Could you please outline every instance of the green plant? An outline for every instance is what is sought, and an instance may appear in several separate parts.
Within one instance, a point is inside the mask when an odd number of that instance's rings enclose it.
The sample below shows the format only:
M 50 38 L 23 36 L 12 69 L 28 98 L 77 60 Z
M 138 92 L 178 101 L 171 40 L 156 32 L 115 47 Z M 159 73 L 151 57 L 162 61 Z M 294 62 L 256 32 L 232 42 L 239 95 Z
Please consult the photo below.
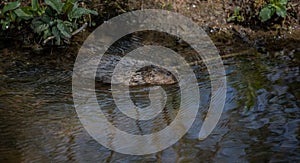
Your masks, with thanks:
M 55 39 L 55 44 L 61 45 L 61 40 L 67 40 L 77 33 L 79 29 L 82 30 L 82 27 L 86 25 L 88 21 L 91 22 L 90 14 L 96 15 L 99 14 L 95 11 L 79 6 L 76 0 L 66 0 L 63 2 L 60 0 L 44 0 L 44 3 L 41 3 L 37 0 L 31 0 L 31 6 L 21 6 L 21 1 L 9 2 L 5 2 L 3 7 L 0 11 L 0 23 L 2 26 L 2 30 L 6 30 L 14 27 L 13 24 L 17 24 L 20 29 L 22 24 L 29 24 L 33 30 L 44 43 L 46 43 L 50 40 Z M 78 27 L 82 24 L 81 28 Z
M 234 11 L 233 15 L 228 18 L 227 21 L 228 22 L 232 22 L 236 21 L 239 22 L 243 22 L 244 21 L 244 17 L 240 14 L 240 7 L 239 6 L 235 8 Z
M 45 40 L 49 40 L 49 37 L 53 38 L 56 40 L 55 44 L 60 45 L 62 39 L 68 39 L 72 37 L 74 31 L 79 28 L 79 24 L 84 24 L 87 20 L 83 16 L 91 14 L 97 15 L 97 12 L 84 8 L 78 6 L 78 3 L 73 0 L 68 0 L 64 3 L 59 0 L 45 0 L 45 3 L 49 6 L 47 6 L 44 14 L 32 20 L 32 27 L 35 33 L 39 34 Z
M 276 13 L 277 16 L 284 18 L 286 16 L 287 12 L 286 6 L 288 1 L 289 0 L 270 0 L 270 3 L 266 5 L 262 8 L 260 12 L 259 17 L 262 22 L 264 22 L 270 19 Z
M 34 16 L 39 16 L 43 14 L 45 10 L 45 7 L 39 5 L 38 0 L 32 0 L 31 2 L 31 6 L 22 6 L 21 8 L 21 3 L 20 1 L 10 2 L 6 2 L 4 6 L 0 11 L 0 16 L 1 20 L 0 23 L 2 26 L 2 30 L 6 30 L 10 28 L 14 28 L 15 27 L 14 24 L 19 24 L 34 18 Z M 21 28 L 21 26 L 18 26 L 18 28 Z
M 14 2 L 10 2 L 6 3 L 4 7 L 0 10 L 0 16 L 1 18 L 0 23 L 2 26 L 2 30 L 6 30 L 6 29 L 10 28 L 13 23 L 16 22 L 17 18 L 16 9 L 22 4 L 18 1 Z
M 45 6 L 39 4 L 38 0 L 31 0 L 31 6 L 24 6 L 17 9 L 16 10 L 17 16 L 23 19 L 28 20 L 33 18 L 37 16 L 40 16 L 45 13 L 45 8 L 46 10 Z

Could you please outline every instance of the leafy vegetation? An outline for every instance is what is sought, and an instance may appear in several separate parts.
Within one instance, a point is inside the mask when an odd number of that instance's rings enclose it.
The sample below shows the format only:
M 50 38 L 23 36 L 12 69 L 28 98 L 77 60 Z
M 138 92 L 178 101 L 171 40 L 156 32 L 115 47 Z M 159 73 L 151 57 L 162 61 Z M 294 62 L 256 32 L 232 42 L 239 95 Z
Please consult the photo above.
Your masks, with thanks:
M 1 20 L 0 23 L 2 26 L 2 30 L 6 30 L 12 28 L 18 27 L 18 29 L 22 28 L 21 24 L 29 24 L 33 31 L 40 38 L 39 44 L 43 39 L 43 43 L 46 43 L 50 40 L 55 39 L 55 45 L 62 45 L 62 40 L 66 40 L 70 39 L 73 35 L 77 33 L 76 30 L 88 22 L 91 26 L 91 14 L 95 15 L 99 14 L 97 12 L 80 6 L 75 0 L 66 0 L 64 3 L 60 0 L 44 0 L 43 4 L 36 0 L 31 0 L 31 6 L 21 6 L 21 1 L 9 2 L 5 3 L 3 8 L 0 11 L 0 16 Z
M 20 19 L 17 20 L 17 8 L 22 4 L 18 1 L 14 2 L 10 2 L 5 5 L 0 11 L 0 19 L 1 17 L 0 24 L 2 25 L 2 29 L 5 30 L 11 27 L 11 23 L 12 24 L 17 21 L 20 21 Z
M 295 8 L 295 2 L 291 0 L 290 1 L 286 0 L 243 0 L 241 1 L 234 1 L 233 4 L 234 8 L 229 10 L 227 22 L 232 22 L 249 27 L 258 28 L 262 27 L 267 29 L 271 28 L 276 29 L 284 27 L 287 29 L 290 23 L 297 21 L 297 11 Z
M 264 22 L 270 19 L 276 12 L 277 16 L 284 18 L 286 16 L 287 12 L 286 6 L 287 4 L 287 0 L 270 0 L 270 3 L 263 7 L 261 11 L 260 12 L 259 17 L 262 22 Z
M 228 22 L 232 22 L 236 21 L 239 22 L 243 22 L 244 21 L 244 17 L 240 14 L 240 7 L 239 6 L 235 8 L 234 11 L 233 15 L 228 18 L 227 21 Z

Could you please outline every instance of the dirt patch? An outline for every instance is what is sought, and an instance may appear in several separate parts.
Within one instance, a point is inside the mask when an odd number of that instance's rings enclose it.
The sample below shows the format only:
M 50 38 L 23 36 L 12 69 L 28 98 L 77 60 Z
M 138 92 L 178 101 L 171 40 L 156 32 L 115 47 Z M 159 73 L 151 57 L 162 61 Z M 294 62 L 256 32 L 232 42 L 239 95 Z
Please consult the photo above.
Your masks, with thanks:
M 300 13 L 300 4 L 298 0 L 293 0 L 289 2 L 293 7 L 294 12 L 298 14 L 292 18 L 288 17 L 285 21 L 286 25 L 281 27 L 275 26 L 269 29 L 266 29 L 264 24 L 259 23 L 256 21 L 249 18 L 245 23 L 238 24 L 232 23 L 228 23 L 227 19 L 233 11 L 236 6 L 240 6 L 245 8 L 249 7 L 253 7 L 253 5 L 264 5 L 257 3 L 262 0 L 249 1 L 249 0 L 238 1 L 234 0 L 195 0 L 197 1 L 189 0 L 153 0 L 145 1 L 129 0 L 129 10 L 146 9 L 164 9 L 180 13 L 190 18 L 204 28 L 206 32 L 210 35 L 213 40 L 229 43 L 233 40 L 243 42 L 254 47 L 263 45 L 268 46 L 274 44 L 274 42 L 286 40 L 291 40 L 299 42 L 300 27 L 299 23 Z

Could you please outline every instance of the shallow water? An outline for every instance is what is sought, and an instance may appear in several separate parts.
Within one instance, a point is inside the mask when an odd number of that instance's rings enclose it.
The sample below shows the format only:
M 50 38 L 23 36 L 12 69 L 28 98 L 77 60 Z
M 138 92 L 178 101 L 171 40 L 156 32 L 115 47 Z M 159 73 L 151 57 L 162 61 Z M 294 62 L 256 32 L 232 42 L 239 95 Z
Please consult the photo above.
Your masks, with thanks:
M 273 162 L 300 161 L 300 91 L 299 58 L 300 54 L 299 47 L 290 47 L 274 51 L 270 50 L 262 54 L 254 50 L 232 57 L 223 57 L 227 78 L 227 97 L 222 116 L 217 126 L 209 137 L 201 142 L 197 137 L 209 103 L 210 84 L 207 72 L 200 66 L 192 66 L 198 79 L 198 84 L 200 92 L 201 104 L 196 120 L 187 134 L 174 145 L 158 153 L 142 156 L 125 155 L 111 151 L 96 142 L 85 130 L 77 117 L 72 98 L 72 61 L 66 63 L 52 56 L 53 62 L 48 60 L 43 61 L 44 56 L 50 55 L 50 51 L 45 51 L 42 55 L 15 49 L 8 45 L 0 50 L 0 56 L 1 70 L 0 89 L 0 162 L 7 162 L 202 162 L 206 161 L 223 162 Z M 97 82 L 96 91 L 98 102 L 112 124 L 129 133 L 140 134 L 146 134 L 160 130 L 172 122 L 177 113 L 180 102 L 180 89 L 177 85 L 163 86 L 168 95 L 167 104 L 161 114 L 153 121 L 142 122 L 133 120 L 123 115 L 116 109 L 110 92 L 112 87 Z M 149 105 L 148 95 L 150 86 L 142 86 L 130 88 L 131 98 L 136 105 L 143 107 Z M 230 48 L 235 52 L 241 52 L 248 48 L 244 45 L 220 46 L 216 43 L 217 47 L 223 52 Z M 185 48 L 181 48 L 184 54 Z M 115 49 L 117 54 L 119 49 Z

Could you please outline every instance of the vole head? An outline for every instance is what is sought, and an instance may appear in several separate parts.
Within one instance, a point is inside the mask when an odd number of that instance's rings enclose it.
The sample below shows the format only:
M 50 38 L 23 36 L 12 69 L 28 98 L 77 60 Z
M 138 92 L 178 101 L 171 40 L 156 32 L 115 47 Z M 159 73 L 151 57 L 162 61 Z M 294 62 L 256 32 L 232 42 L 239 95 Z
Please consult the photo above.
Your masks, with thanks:
M 160 85 L 173 84 L 177 82 L 177 81 L 175 77 L 171 72 L 159 67 L 155 66 L 151 66 L 151 68 L 147 71 L 145 72 L 144 77 L 145 83 L 148 84 Z

